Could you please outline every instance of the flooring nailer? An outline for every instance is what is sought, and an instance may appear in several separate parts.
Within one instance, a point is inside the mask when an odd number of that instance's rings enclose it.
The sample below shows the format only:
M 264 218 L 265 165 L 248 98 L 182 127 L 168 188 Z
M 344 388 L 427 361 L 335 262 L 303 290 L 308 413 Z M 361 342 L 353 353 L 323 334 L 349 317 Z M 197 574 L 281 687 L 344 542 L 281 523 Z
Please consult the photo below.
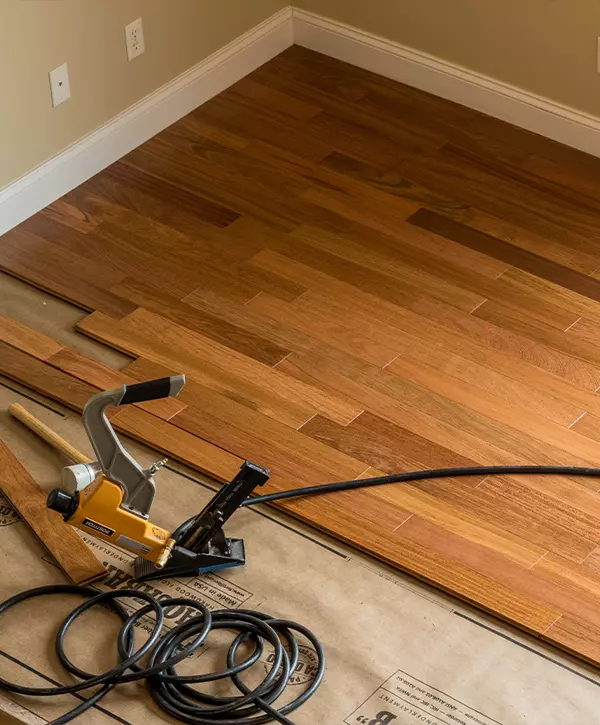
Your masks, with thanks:
M 97 461 L 67 466 L 62 473 L 63 487 L 54 489 L 48 496 L 47 507 L 61 514 L 66 522 L 97 537 L 139 555 L 134 564 L 136 579 L 164 578 L 170 576 L 191 576 L 246 564 L 243 539 L 228 539 L 221 528 L 257 487 L 265 484 L 269 478 L 268 471 L 247 461 L 232 481 L 224 485 L 203 510 L 171 532 L 151 522 L 149 516 L 156 489 L 154 477 L 166 460 L 157 461 L 144 470 L 123 447 L 106 414 L 107 408 L 159 399 L 178 395 L 185 384 L 185 376 L 180 375 L 131 385 L 123 385 L 120 389 L 98 393 L 89 400 L 83 411 L 83 422 L 96 456 Z

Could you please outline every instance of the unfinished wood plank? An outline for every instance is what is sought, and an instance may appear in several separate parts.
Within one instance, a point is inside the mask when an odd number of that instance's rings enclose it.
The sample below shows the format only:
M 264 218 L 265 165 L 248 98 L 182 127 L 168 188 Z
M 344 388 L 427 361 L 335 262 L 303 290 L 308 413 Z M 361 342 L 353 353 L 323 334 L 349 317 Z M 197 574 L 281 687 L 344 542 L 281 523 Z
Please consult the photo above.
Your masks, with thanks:
M 106 575 L 107 571 L 72 527 L 65 523 L 59 515 L 46 507 L 47 494 L 43 492 L 23 466 L 4 443 L 0 442 L 0 490 L 14 506 L 69 579 L 76 584 L 88 584 Z

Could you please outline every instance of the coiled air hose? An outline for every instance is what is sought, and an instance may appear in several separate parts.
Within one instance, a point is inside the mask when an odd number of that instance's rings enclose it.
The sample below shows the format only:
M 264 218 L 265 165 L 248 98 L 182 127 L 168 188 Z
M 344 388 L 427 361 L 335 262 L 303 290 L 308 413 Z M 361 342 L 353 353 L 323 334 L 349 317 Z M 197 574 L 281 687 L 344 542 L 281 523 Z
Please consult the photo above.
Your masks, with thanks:
M 85 597 L 85 601 L 68 616 L 59 629 L 55 644 L 59 660 L 67 671 L 82 681 L 73 685 L 45 688 L 24 687 L 0 678 L 0 689 L 21 695 L 46 696 L 78 693 L 94 687 L 99 688 L 91 697 L 49 725 L 65 725 L 97 703 L 118 684 L 144 680 L 154 701 L 167 714 L 189 725 L 258 725 L 274 721 L 287 725 L 295 725 L 286 716 L 307 701 L 321 684 L 325 670 L 325 658 L 322 645 L 312 632 L 300 624 L 270 617 L 259 612 L 233 609 L 211 612 L 199 602 L 181 598 L 158 600 L 141 591 L 127 590 L 99 594 L 94 588 L 71 585 L 56 585 L 32 589 L 16 595 L 0 604 L 0 614 L 23 601 L 50 594 L 75 594 Z M 372 478 L 312 486 L 248 498 L 242 505 L 249 506 L 282 500 L 375 486 L 429 479 L 481 475 L 555 475 L 600 477 L 600 469 L 556 466 L 487 466 L 428 470 L 395 474 Z M 123 622 L 116 642 L 121 663 L 102 675 L 93 675 L 80 669 L 69 660 L 64 649 L 64 637 L 72 624 L 84 611 L 101 604 L 119 615 Z M 210 674 L 183 676 L 177 674 L 175 666 L 198 651 L 212 631 L 218 629 L 230 629 L 238 632 L 228 651 L 226 668 Z M 299 648 L 295 634 L 300 634 L 314 646 L 318 662 L 314 679 L 303 693 L 287 704 L 277 708 L 276 702 L 284 692 L 298 664 Z M 260 685 L 251 691 L 238 676 L 257 663 L 263 653 L 265 642 L 274 647 L 274 662 Z M 163 634 L 164 610 L 181 605 L 197 609 L 198 615 Z M 230 679 L 242 694 L 228 697 L 209 695 L 189 686 Z M 145 644 L 134 653 L 133 627 L 144 615 L 154 614 L 154 629 Z M 147 605 L 131 615 L 117 600 L 129 598 L 147 601 Z M 255 647 L 253 653 L 242 662 L 236 664 L 236 655 L 241 645 L 248 642 Z M 179 533 L 194 521 L 194 517 L 177 528 Z M 145 669 L 138 664 L 147 654 L 149 658 Z
M 71 585 L 51 585 L 28 590 L 12 597 L 0 604 L 0 615 L 22 602 L 47 595 L 72 594 L 84 597 L 85 601 L 69 614 L 58 630 L 55 642 L 57 655 L 64 669 L 82 681 L 71 685 L 51 687 L 25 687 L 0 678 L 0 689 L 20 695 L 44 697 L 78 693 L 93 688 L 100 688 L 81 704 L 48 725 L 65 725 L 95 705 L 118 684 L 145 680 L 150 695 L 163 711 L 182 722 L 192 725 L 258 725 L 273 721 L 288 725 L 294 725 L 286 716 L 306 702 L 321 684 L 325 669 L 325 659 L 322 646 L 314 634 L 304 626 L 287 620 L 276 619 L 255 611 L 230 609 L 211 612 L 198 601 L 181 598 L 158 600 L 144 592 L 133 590 L 100 593 L 91 587 Z M 120 663 L 106 673 L 95 675 L 81 670 L 67 656 L 64 646 L 65 636 L 76 619 L 87 610 L 100 604 L 117 614 L 124 621 L 116 640 Z M 183 676 L 177 674 L 176 665 L 200 650 L 213 630 L 225 629 L 237 632 L 227 654 L 226 668 L 209 674 Z M 282 696 L 299 662 L 299 648 L 297 634 L 309 641 L 316 653 L 317 665 L 313 680 L 301 694 L 283 706 L 277 707 L 276 701 Z M 260 684 L 254 690 L 246 686 L 239 675 L 258 663 L 266 643 L 274 650 L 273 661 Z M 163 633 L 164 612 L 174 606 L 185 606 L 198 610 L 196 616 Z M 227 679 L 234 683 L 241 695 L 216 697 L 190 686 Z M 134 625 L 145 615 L 153 615 L 154 623 L 150 636 L 138 650 L 134 651 Z M 130 615 L 121 603 L 121 599 L 145 600 L 146 605 Z M 240 645 L 248 643 L 254 648 L 252 653 L 240 663 L 235 662 Z M 148 655 L 146 668 L 137 664 Z

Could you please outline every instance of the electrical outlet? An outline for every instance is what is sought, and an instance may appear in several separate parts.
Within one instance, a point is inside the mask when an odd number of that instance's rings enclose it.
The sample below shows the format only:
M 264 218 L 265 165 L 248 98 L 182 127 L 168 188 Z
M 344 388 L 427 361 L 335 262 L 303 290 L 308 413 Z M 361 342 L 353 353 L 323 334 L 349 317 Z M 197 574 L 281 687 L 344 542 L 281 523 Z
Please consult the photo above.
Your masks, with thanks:
M 145 52 L 145 47 L 143 31 L 142 19 L 139 18 L 126 26 L 125 31 L 128 60 L 130 61 Z
M 55 107 L 69 99 L 71 95 L 67 63 L 64 64 L 56 68 L 49 73 L 49 77 L 51 90 L 53 107 Z

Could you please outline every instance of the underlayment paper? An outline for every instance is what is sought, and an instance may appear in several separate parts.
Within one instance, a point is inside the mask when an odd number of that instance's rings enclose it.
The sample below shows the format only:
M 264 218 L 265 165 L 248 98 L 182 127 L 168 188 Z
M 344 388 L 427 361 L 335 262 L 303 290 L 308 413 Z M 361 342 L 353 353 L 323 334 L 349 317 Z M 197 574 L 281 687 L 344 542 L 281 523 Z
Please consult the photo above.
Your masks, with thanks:
M 600 673 L 439 593 L 269 509 L 241 510 L 228 522 L 227 533 L 246 540 L 248 565 L 244 568 L 192 579 L 152 582 L 140 587 L 157 595 L 182 596 L 201 601 L 210 608 L 242 607 L 297 621 L 309 627 L 323 642 L 327 656 L 327 674 L 321 689 L 291 719 L 299 725 L 591 725 L 600 722 Z M 76 597 L 54 597 L 24 604 L 0 618 L 0 676 L 26 684 L 41 686 L 51 681 L 70 682 L 54 655 L 53 636 L 59 623 L 78 601 Z M 79 418 L 70 414 L 65 418 L 4 388 L 0 388 L 0 425 L 1 436 L 46 490 L 58 484 L 62 459 L 4 412 L 10 403 L 18 401 L 86 453 L 91 452 Z M 0 500 L 0 599 L 39 584 L 64 583 L 65 578 L 6 500 Z M 67 636 L 67 652 L 75 663 L 93 673 L 114 667 L 118 618 L 103 610 L 88 612 Z M 162 469 L 158 477 L 158 491 L 150 518 L 169 530 L 202 508 L 213 493 L 197 475 Z M 153 725 L 174 722 L 157 709 L 141 683 L 120 686 L 81 719 L 87 725 Z M 132 587 L 130 555 L 92 537 L 84 537 L 110 572 L 98 589 L 120 589 Z M 227 637 L 220 632 L 209 640 L 207 647 L 179 669 L 183 674 L 204 671 L 223 664 Z M 48 699 L 14 698 L 20 705 L 48 722 L 76 705 L 73 695 Z M 290 688 L 292 695 L 303 688 L 314 672 L 315 654 L 311 647 L 303 645 L 301 661 Z M 144 466 L 154 459 L 150 451 L 132 442 L 128 448 Z M 168 627 L 192 615 L 183 607 L 168 614 Z M 256 677 L 269 668 L 269 652 L 265 652 Z M 150 621 L 140 623 L 136 635 L 141 643 Z

